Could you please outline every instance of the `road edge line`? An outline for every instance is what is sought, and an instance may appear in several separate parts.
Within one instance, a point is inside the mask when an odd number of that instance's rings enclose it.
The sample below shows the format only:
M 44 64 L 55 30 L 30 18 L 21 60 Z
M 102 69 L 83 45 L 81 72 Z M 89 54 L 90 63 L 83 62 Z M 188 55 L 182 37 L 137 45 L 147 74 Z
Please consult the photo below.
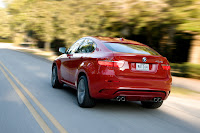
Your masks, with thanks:
M 0 65 L 0 69 L 6 78 L 14 89 L 20 98 L 26 106 L 39 125 L 45 133 L 53 133 L 51 129 L 49 128 L 47 124 L 35 109 L 33 106 L 28 100 L 18 87 L 16 85 L 8 75 L 3 69 Z
M 0 63 L 7 71 L 13 78 L 22 88 L 29 96 L 40 109 L 45 115 L 53 124 L 59 131 L 59 132 L 64 133 L 68 133 L 62 125 L 55 119 L 53 115 L 51 115 L 45 107 L 38 101 L 26 87 L 14 76 L 2 62 L 0 62 Z

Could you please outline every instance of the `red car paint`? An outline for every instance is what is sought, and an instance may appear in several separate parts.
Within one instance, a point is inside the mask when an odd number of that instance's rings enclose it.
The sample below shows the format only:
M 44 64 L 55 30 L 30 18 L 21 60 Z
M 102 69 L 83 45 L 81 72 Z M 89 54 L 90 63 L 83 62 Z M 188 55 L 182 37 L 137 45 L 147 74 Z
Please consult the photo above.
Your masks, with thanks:
M 138 54 L 130 53 L 114 52 L 108 48 L 104 44 L 105 42 L 110 43 L 117 43 L 134 45 L 138 45 L 150 48 L 149 47 L 141 43 L 125 39 L 114 38 L 106 37 L 85 37 L 81 39 L 88 39 L 94 42 L 95 48 L 93 52 L 88 53 L 84 53 L 62 54 L 52 63 L 57 65 L 58 71 L 58 78 L 60 83 L 62 82 L 72 86 L 75 90 L 77 87 L 78 78 L 82 75 L 86 76 L 88 80 L 89 91 L 92 98 L 99 99 L 113 99 L 119 96 L 126 96 L 126 100 L 133 101 L 142 101 L 151 100 L 155 97 L 161 97 L 163 101 L 169 96 L 170 90 L 172 80 L 170 72 L 170 68 L 169 63 L 166 58 L 159 55 L 154 55 Z M 145 63 L 149 64 L 149 71 L 140 71 L 136 70 L 136 63 L 143 63 L 142 60 L 145 56 L 147 60 Z

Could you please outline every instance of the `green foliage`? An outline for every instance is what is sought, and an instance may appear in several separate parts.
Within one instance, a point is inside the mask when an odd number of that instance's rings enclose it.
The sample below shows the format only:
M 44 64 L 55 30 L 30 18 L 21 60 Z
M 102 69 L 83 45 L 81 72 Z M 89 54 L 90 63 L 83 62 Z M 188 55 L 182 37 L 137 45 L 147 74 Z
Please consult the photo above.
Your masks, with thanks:
M 182 64 L 172 63 L 171 63 L 170 64 L 172 71 L 172 75 L 177 76 L 186 77 L 200 79 L 200 64 L 183 63 Z
M 186 31 L 200 33 L 200 16 L 199 18 L 200 10 L 200 5 L 199 0 L 158 0 L 154 1 L 146 0 L 122 0 L 124 1 L 116 0 L 117 1 L 109 0 L 36 0 L 7 0 L 8 5 L 6 10 L 0 10 L 3 17 L 0 18 L 0 37 L 12 36 L 14 40 L 24 40 L 27 36 L 37 42 L 47 42 L 46 45 L 50 44 L 53 40 L 64 40 L 68 48 L 77 39 L 84 36 L 101 36 L 124 37 L 145 43 L 149 45 L 160 52 L 161 54 L 168 55 L 172 52 L 175 44 L 174 38 L 177 31 Z M 168 49 L 167 54 L 165 49 L 166 47 Z
M 10 37 L 11 33 L 9 22 L 10 22 L 10 17 L 7 12 L 6 9 L 1 9 L 0 7 L 0 17 L 1 15 L 0 22 L 0 37 L 5 38 L 6 38 Z

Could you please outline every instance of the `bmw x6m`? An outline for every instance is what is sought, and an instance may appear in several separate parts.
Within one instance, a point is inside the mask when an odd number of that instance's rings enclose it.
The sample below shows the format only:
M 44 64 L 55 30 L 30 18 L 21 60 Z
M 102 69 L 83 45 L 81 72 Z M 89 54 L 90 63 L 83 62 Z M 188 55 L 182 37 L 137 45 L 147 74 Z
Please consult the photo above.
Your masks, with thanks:
M 170 92 L 171 84 L 172 80 L 170 72 L 170 67 L 169 63 L 166 58 L 162 56 L 154 50 L 148 46 L 138 42 L 121 38 L 101 37 L 84 37 L 75 42 L 67 51 L 64 47 L 59 48 L 59 52 L 63 53 L 59 57 L 54 60 L 52 67 L 52 72 L 51 83 L 54 88 L 59 88 L 66 84 L 70 85 L 72 88 L 77 89 L 77 101 L 80 107 L 93 107 L 95 104 L 95 99 L 114 99 L 118 101 L 141 101 L 142 106 L 148 108 L 157 108 L 161 106 L 164 100 L 166 100 Z

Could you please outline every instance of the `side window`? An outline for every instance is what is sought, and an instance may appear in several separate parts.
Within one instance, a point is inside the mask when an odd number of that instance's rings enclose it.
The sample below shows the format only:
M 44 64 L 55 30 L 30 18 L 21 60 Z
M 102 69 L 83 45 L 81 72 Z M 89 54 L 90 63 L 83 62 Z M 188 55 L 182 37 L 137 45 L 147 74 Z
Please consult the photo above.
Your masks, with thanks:
M 77 41 L 68 49 L 67 53 L 70 54 L 74 54 L 77 50 L 80 45 L 81 45 L 84 40 L 85 39 L 81 39 Z
M 96 45 L 93 41 L 89 39 L 85 39 L 85 40 L 82 45 L 78 48 L 77 53 L 90 53 L 94 51 L 96 47 Z

